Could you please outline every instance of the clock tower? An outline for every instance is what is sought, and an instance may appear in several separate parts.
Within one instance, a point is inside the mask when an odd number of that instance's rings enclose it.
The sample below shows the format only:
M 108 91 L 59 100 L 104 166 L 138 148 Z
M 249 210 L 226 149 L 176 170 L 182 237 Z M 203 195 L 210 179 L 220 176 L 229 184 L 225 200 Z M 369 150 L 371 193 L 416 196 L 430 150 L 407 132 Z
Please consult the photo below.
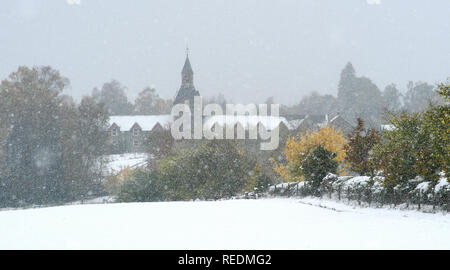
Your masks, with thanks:
M 188 52 L 186 54 L 186 58 L 181 74 L 181 82 L 182 80 L 181 86 L 177 93 L 177 94 L 173 103 L 174 105 L 177 104 L 189 102 L 189 106 L 193 106 L 194 98 L 194 96 L 199 96 L 199 92 L 195 89 L 193 82 L 193 75 L 194 75 L 190 62 Z

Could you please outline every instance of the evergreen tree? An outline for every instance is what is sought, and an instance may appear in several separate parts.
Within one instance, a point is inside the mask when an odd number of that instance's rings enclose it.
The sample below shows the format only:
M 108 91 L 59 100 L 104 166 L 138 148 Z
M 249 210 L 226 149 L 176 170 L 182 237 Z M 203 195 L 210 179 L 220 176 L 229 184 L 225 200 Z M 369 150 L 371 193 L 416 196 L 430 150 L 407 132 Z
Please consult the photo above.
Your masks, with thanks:
M 305 177 L 305 181 L 310 184 L 311 189 L 312 187 L 313 194 L 318 194 L 320 185 L 325 176 L 329 173 L 337 174 L 338 163 L 335 159 L 336 153 L 328 151 L 321 145 L 319 145 L 308 155 L 302 163 L 302 166 Z
M 267 175 L 263 173 L 262 173 L 257 176 L 255 186 L 256 191 L 261 193 L 267 191 L 270 185 L 273 184 L 272 179 Z
M 356 78 L 356 75 L 355 70 L 353 66 L 349 61 L 341 72 L 340 79 L 338 87 L 338 99 L 344 101 L 349 97 L 353 96 L 354 89 L 353 85 Z
M 373 148 L 376 144 L 380 142 L 381 135 L 374 129 L 366 130 L 364 127 L 364 121 L 358 117 L 357 121 L 358 123 L 352 133 L 348 134 L 347 143 L 344 147 L 346 153 L 345 158 L 351 170 L 361 175 L 373 174 L 373 165 L 370 159 L 370 155 Z
M 381 92 L 378 88 L 369 78 L 363 77 L 358 77 L 355 75 L 355 71 L 351 63 L 348 63 L 347 65 L 341 73 L 338 89 L 338 99 L 337 101 L 340 113 L 342 113 L 344 118 L 349 119 L 362 118 L 371 127 L 378 127 L 381 123 L 381 112 L 383 105 L 383 101 Z
M 268 187 L 272 184 L 272 181 L 269 176 L 264 173 L 261 168 L 257 163 L 254 168 L 251 172 L 251 176 L 247 178 L 247 190 L 253 192 L 261 193 L 267 191 Z
M 424 114 L 424 127 L 430 135 L 431 144 L 433 149 L 433 155 L 436 159 L 436 161 L 439 165 L 438 171 L 443 171 L 446 175 L 447 179 L 450 179 L 450 108 L 450 82 L 446 84 L 442 83 L 438 85 L 437 92 L 445 101 L 443 105 L 432 105 Z
M 392 188 L 397 185 L 406 185 L 409 180 L 413 179 L 417 176 L 421 176 L 429 181 L 436 181 L 438 177 L 437 171 L 439 165 L 433 152 L 430 134 L 424 125 L 423 116 L 421 113 L 408 114 L 402 113 L 399 115 L 393 115 L 389 121 L 394 128 L 388 131 L 384 131 L 382 142 L 374 147 L 374 156 L 377 168 L 383 171 L 385 178 L 385 184 L 388 188 Z

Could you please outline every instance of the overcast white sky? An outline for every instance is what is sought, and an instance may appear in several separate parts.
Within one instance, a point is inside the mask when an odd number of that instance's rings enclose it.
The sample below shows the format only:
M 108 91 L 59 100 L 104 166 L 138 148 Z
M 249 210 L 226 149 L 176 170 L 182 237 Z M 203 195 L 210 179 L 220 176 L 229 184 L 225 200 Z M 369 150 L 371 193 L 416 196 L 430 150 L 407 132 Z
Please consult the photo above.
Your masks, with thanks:
M 77 97 L 91 92 L 92 88 L 114 78 L 129 87 L 128 94 L 132 98 L 147 85 L 154 85 L 162 97 L 173 97 L 180 84 L 180 72 L 184 62 L 186 41 L 190 48 L 190 58 L 195 74 L 195 85 L 202 95 L 207 96 L 221 92 L 236 102 L 261 102 L 273 94 L 278 102 L 289 104 L 297 103 L 302 96 L 312 91 L 335 94 L 340 72 L 348 60 L 353 63 L 358 75 L 369 76 L 382 90 L 387 83 L 395 82 L 403 91 L 408 80 L 420 80 L 434 83 L 445 80 L 450 74 L 450 1 L 446 0 L 321 0 L 280 0 L 276 1 L 250 0 L 213 0 L 183 1 L 151 0 L 2 0 L 0 11 L 0 78 L 3 79 L 20 65 L 51 65 L 71 80 L 71 88 L 66 92 Z

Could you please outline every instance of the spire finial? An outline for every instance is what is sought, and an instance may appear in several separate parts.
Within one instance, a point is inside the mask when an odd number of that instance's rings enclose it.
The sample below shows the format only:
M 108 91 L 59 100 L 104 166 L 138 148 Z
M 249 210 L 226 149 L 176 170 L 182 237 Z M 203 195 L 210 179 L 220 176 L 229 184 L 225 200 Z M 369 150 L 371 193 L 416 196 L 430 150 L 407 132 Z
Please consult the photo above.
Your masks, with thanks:
M 189 47 L 187 43 L 186 45 L 186 54 L 187 58 L 189 54 Z

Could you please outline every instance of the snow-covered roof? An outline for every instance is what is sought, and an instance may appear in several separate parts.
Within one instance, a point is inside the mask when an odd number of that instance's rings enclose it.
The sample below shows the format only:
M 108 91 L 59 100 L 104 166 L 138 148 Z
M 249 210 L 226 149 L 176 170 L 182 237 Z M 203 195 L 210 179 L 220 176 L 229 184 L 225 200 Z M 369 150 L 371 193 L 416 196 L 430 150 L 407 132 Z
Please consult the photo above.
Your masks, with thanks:
M 340 116 L 341 115 L 337 115 L 333 117 L 329 122 L 331 123 L 338 119 Z
M 267 130 L 271 130 L 275 128 L 282 122 L 289 128 L 287 129 L 292 129 L 292 128 L 288 121 L 284 117 L 266 116 L 247 116 L 241 115 L 237 116 L 229 115 L 215 115 L 207 118 L 204 124 L 207 128 L 211 128 L 216 123 L 221 126 L 225 127 L 225 125 L 235 125 L 238 123 L 242 125 L 246 130 L 250 126 L 254 127 L 261 123 Z
M 297 119 L 289 121 L 289 123 L 293 129 L 297 129 L 303 122 L 306 119 Z
M 115 124 L 123 131 L 130 131 L 133 126 L 136 122 L 140 126 L 143 131 L 148 131 L 152 130 L 157 123 L 160 123 L 163 127 L 168 123 L 172 123 L 172 117 L 169 113 L 169 115 L 142 115 L 120 116 L 111 116 L 109 120 L 109 126 Z

